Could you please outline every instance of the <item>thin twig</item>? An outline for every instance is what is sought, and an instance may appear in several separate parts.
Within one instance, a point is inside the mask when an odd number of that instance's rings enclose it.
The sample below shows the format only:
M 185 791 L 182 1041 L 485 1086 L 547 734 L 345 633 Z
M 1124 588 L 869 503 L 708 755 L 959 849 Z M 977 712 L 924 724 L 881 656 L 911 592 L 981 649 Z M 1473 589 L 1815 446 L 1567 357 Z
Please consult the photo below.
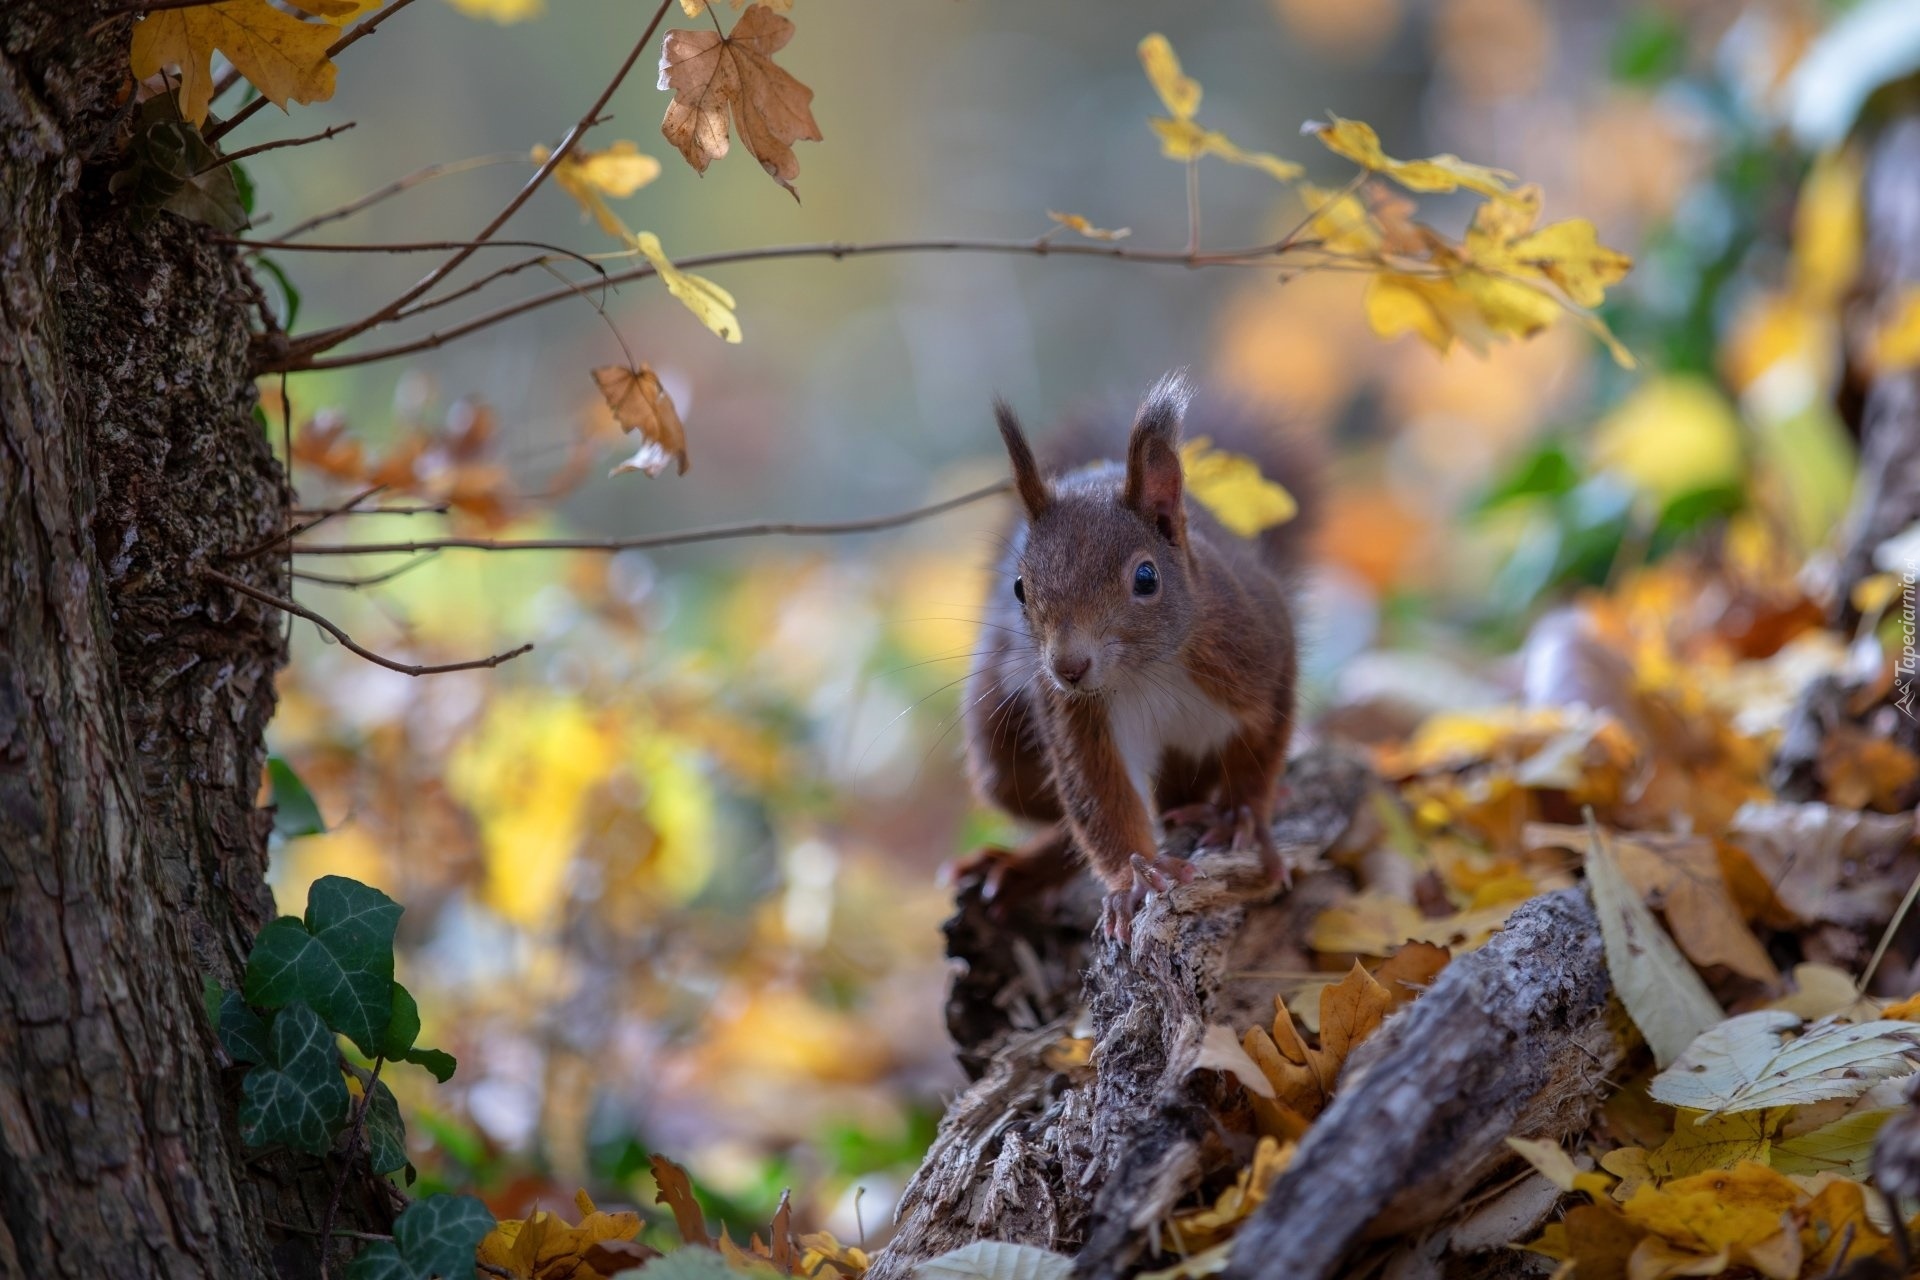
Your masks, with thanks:
M 1188 158 L 1186 186 L 1189 232 L 1188 241 L 1188 254 L 1198 256 L 1201 233 L 1201 214 L 1198 179 L 1199 171 L 1198 156 Z
M 647 49 L 674 0 L 662 0 L 640 37 L 598 97 L 524 185 L 474 238 L 474 245 L 455 251 L 399 296 L 363 319 L 310 336 L 300 348 L 301 354 L 318 353 L 394 318 L 405 306 L 428 293 L 476 252 L 479 244 L 489 241 L 528 201 L 554 171 L 572 153 Z
M 299 535 L 351 510 L 361 502 L 384 490 L 386 484 L 376 484 L 357 493 L 342 504 L 322 511 L 307 521 L 294 525 L 263 541 L 225 557 L 230 560 L 244 560 L 280 545 Z M 287 444 L 287 467 L 290 472 L 292 462 L 290 437 Z M 290 408 L 286 415 L 289 438 L 291 413 Z M 283 377 L 282 396 L 286 394 Z
M 1176 250 L 1155 250 L 1100 243 L 1059 243 L 1048 240 L 977 240 L 948 238 L 857 243 L 835 242 L 764 247 L 690 256 L 675 264 L 684 270 L 766 260 L 824 257 L 839 260 L 857 256 L 944 252 L 1046 257 L 1058 255 L 1188 267 L 1267 266 L 1284 250 L 1277 243 L 1218 253 L 1194 254 Z M 287 370 L 296 371 L 352 367 L 435 349 L 462 336 L 574 296 L 572 289 L 558 289 L 520 300 L 423 337 L 372 351 L 321 359 L 317 353 L 337 344 L 328 332 L 294 340 L 286 352 L 263 363 L 263 371 Z M 658 271 L 649 264 L 610 275 L 602 283 L 613 286 L 653 277 Z M 415 311 L 441 305 L 444 299 L 435 299 Z
M 387 505 L 371 507 L 354 507 L 349 509 L 329 508 L 295 508 L 289 513 L 298 518 L 329 515 L 348 516 L 447 514 L 452 506 L 447 502 L 429 504 L 405 505 Z
M 1894 936 L 1920 896 L 1920 875 L 1917 875 L 1885 928 L 1867 965 L 1855 985 L 1857 993 L 1865 994 Z
M 319 133 L 302 137 L 269 141 L 218 157 L 213 163 L 196 172 L 197 176 L 264 152 L 327 140 L 356 126 L 358 122 L 350 121 L 339 125 L 331 126 Z
M 415 0 L 393 0 L 384 8 L 374 13 L 329 45 L 324 52 L 326 59 L 334 59 L 359 40 L 373 33 L 384 22 L 413 3 Z M 204 132 L 204 140 L 211 146 L 233 129 L 250 118 L 267 104 L 268 99 L 262 96 L 249 103 L 225 121 Z
M 297 580 L 340 589 L 356 590 L 383 584 L 401 576 L 434 559 L 440 553 L 428 550 L 404 561 L 397 567 L 375 574 L 356 577 L 325 574 L 307 570 L 295 569 L 291 570 L 292 577 Z
M 613 552 L 763 536 L 828 536 L 887 530 L 929 518 L 1011 491 L 1011 482 L 1004 480 L 940 502 L 902 512 L 854 520 L 816 523 L 758 522 L 716 526 L 624 538 L 596 539 L 547 538 L 515 540 L 456 537 L 400 542 L 353 544 L 295 544 L 293 554 L 328 555 L 411 553 L 447 549 L 508 550 L 571 550 Z
M 331 1234 L 370 1242 L 377 1241 L 392 1241 L 394 1237 L 390 1234 L 363 1231 L 336 1226 Z M 298 1234 L 317 1237 L 321 1234 L 317 1228 L 270 1218 L 264 1218 L 266 1225 L 273 1228 Z
M 335 623 L 295 602 L 261 590 L 239 579 L 209 568 L 201 568 L 202 576 L 289 614 L 308 620 L 332 636 L 353 653 L 382 667 L 414 677 L 426 675 L 496 667 L 533 649 L 532 643 L 485 658 L 445 664 L 405 664 L 379 654 L 357 643 Z
M 528 157 L 522 153 L 498 153 L 456 161 L 427 165 L 349 202 L 301 221 L 283 233 L 282 240 L 289 240 L 330 222 L 346 218 L 384 200 L 400 194 L 435 178 L 506 163 L 528 163 Z
M 358 1144 L 363 1133 L 366 1116 L 371 1107 L 374 1093 L 384 1061 L 384 1056 L 377 1056 L 374 1060 L 369 1078 L 365 1083 L 360 1100 L 354 1109 L 346 1134 L 345 1155 L 342 1168 L 333 1188 L 321 1225 L 319 1236 L 319 1280 L 327 1280 L 329 1263 L 328 1249 L 344 1187 L 354 1167 Z
M 252 250 L 324 253 L 378 254 L 387 253 L 443 252 L 463 248 L 527 248 L 544 250 L 551 255 L 571 257 L 597 267 L 589 255 L 543 241 L 498 239 L 486 241 L 429 241 L 382 243 L 328 243 L 290 242 L 286 238 L 267 240 L 215 235 L 207 237 L 209 241 Z
M 207 6 L 222 0 L 137 0 L 137 2 L 108 9 L 103 12 L 102 17 L 113 17 L 129 15 L 143 15 L 152 13 Z

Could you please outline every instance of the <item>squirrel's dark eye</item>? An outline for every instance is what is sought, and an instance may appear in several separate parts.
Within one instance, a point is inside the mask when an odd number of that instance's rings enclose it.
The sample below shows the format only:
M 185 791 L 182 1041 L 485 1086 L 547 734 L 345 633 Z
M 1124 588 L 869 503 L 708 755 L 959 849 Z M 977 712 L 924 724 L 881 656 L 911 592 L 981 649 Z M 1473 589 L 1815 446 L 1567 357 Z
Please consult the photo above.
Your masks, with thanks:
M 1013 585 L 1013 593 L 1017 601 L 1024 605 L 1026 602 L 1026 595 L 1023 578 L 1016 576 Z
M 1159 588 L 1159 576 L 1155 567 L 1151 561 L 1144 561 L 1136 567 L 1133 576 L 1133 595 L 1143 597 L 1155 595 Z

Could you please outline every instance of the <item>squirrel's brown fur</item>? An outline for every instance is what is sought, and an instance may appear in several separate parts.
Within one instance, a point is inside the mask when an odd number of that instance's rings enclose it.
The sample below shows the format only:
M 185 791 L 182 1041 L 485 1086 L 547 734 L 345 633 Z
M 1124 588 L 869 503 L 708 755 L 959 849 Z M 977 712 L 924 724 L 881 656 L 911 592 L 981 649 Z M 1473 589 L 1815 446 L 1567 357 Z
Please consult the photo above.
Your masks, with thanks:
M 1293 724 L 1297 658 L 1291 587 L 1304 521 L 1252 540 L 1235 536 L 1186 495 L 1178 449 L 1191 394 L 1182 378 L 1170 375 L 1155 386 L 1138 410 L 1124 464 L 1095 462 L 1050 479 L 1043 475 L 1010 408 L 995 405 L 1024 516 L 1012 533 L 991 598 L 966 696 L 968 766 L 979 795 L 1015 816 L 1049 828 L 1016 861 L 1063 865 L 1076 847 L 1108 886 L 1107 931 L 1126 937 L 1133 911 L 1147 892 L 1193 876 L 1190 863 L 1157 853 L 1156 818 L 1208 816 L 1208 836 L 1259 849 L 1276 878 L 1285 877 L 1270 836 L 1270 818 Z M 1311 470 L 1272 433 L 1250 444 L 1243 426 L 1223 415 L 1194 423 L 1194 431 L 1244 450 L 1301 496 Z

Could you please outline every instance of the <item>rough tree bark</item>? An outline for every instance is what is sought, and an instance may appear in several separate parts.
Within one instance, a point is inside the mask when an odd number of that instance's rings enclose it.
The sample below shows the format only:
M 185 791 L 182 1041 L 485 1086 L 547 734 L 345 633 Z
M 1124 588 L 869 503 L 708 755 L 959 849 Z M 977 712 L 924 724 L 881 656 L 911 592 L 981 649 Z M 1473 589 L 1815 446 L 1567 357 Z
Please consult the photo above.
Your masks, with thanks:
M 287 516 L 285 481 L 255 417 L 246 322 L 256 291 L 236 259 L 169 215 L 140 232 L 106 191 L 126 74 L 130 18 L 102 19 L 110 5 L 12 0 L 0 8 L 0 627 L 0 1274 L 40 1277 L 249 1277 L 314 1271 L 314 1240 L 269 1229 L 268 1222 L 316 1223 L 333 1180 L 329 1168 L 244 1151 L 200 994 L 203 975 L 236 986 L 250 939 L 273 911 L 263 878 L 270 816 L 256 805 L 275 672 L 286 656 L 282 620 L 206 586 L 196 570 L 271 537 Z M 280 564 L 225 565 L 274 587 Z M 353 1203 L 347 1215 L 367 1225 L 369 1206 Z

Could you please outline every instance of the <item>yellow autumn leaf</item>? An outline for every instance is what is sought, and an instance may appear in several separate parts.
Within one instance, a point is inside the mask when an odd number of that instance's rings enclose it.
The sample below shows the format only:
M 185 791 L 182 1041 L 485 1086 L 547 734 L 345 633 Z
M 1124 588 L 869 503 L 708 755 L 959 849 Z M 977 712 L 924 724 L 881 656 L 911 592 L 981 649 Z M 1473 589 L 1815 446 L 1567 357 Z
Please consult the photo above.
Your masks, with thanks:
M 1144 37 L 1138 47 L 1139 57 L 1151 83 L 1168 113 L 1176 120 L 1188 121 L 1196 114 L 1204 92 L 1198 82 L 1184 74 L 1169 41 L 1159 32 Z
M 1437 276 L 1419 276 L 1385 271 L 1369 278 L 1364 304 L 1369 325 L 1380 338 L 1391 338 L 1407 332 L 1416 333 L 1439 353 L 1446 354 L 1456 339 L 1483 355 L 1491 345 L 1491 332 L 1474 301 L 1451 279 Z
M 625 198 L 660 176 L 661 162 L 638 151 L 635 142 L 622 140 L 599 152 L 578 147 L 567 154 L 553 170 L 551 178 L 593 218 L 602 230 L 619 240 L 628 240 L 632 234 L 603 197 Z M 544 145 L 535 145 L 529 155 L 535 165 L 545 164 L 552 152 Z
M 1307 211 L 1306 234 L 1328 252 L 1366 256 L 1378 251 L 1383 246 L 1383 236 L 1363 202 L 1355 192 L 1323 188 L 1304 182 L 1299 188 L 1301 199 Z
M 1920 367 L 1920 286 L 1908 286 L 1898 295 L 1885 320 L 1874 328 L 1866 343 L 1866 362 L 1875 373 L 1882 376 Z
M 666 287 L 706 326 L 729 343 L 739 343 L 742 339 L 740 324 L 734 312 L 735 300 L 728 291 L 706 278 L 679 270 L 665 254 L 658 236 L 650 232 L 641 232 L 632 236 L 631 243 L 655 268 Z
M 1749 1161 L 1729 1171 L 1705 1173 L 1659 1185 L 1644 1185 L 1620 1208 L 1627 1221 L 1665 1242 L 1670 1249 L 1656 1275 L 1713 1274 L 1730 1264 L 1748 1266 L 1776 1280 L 1790 1280 L 1799 1274 L 1803 1254 L 1797 1233 L 1781 1224 L 1808 1198 L 1795 1184 L 1773 1169 Z M 1689 1258 L 1704 1268 L 1690 1273 L 1673 1267 L 1675 1263 Z M 1708 1259 L 1721 1259 L 1712 1270 L 1704 1269 Z
M 1595 308 L 1604 302 L 1605 289 L 1623 278 L 1633 265 L 1630 257 L 1599 243 L 1596 228 L 1587 219 L 1571 219 L 1549 225 L 1509 243 L 1506 255 L 1514 264 L 1537 270 L 1562 289 L 1577 305 Z
M 1816 308 L 1833 308 L 1858 275 L 1862 252 L 1863 225 L 1860 202 L 1861 164 L 1851 151 L 1828 152 L 1816 160 L 1801 186 L 1794 217 L 1792 271 L 1795 294 Z
M 311 103 L 332 97 L 336 71 L 326 52 L 340 33 L 330 24 L 304 21 L 261 0 L 225 0 L 219 3 L 149 13 L 134 29 L 130 58 L 134 77 L 144 80 L 168 66 L 177 66 L 180 78 L 179 101 L 182 114 L 197 125 L 206 119 L 212 95 L 211 57 L 217 50 L 270 101 L 284 109 L 288 101 Z
M 1738 481 L 1742 468 L 1741 429 L 1735 411 L 1716 387 L 1699 377 L 1676 375 L 1648 380 L 1603 419 L 1594 432 L 1593 453 L 1596 464 L 1619 473 L 1660 500 Z
M 447 0 L 454 8 L 469 17 L 483 19 L 504 25 L 512 24 L 543 16 L 546 7 L 545 0 Z
M 658 1256 L 658 1251 L 634 1242 L 643 1224 L 633 1212 L 610 1213 L 599 1210 L 583 1189 L 574 1198 L 581 1217 L 578 1225 L 570 1225 L 555 1211 L 537 1210 L 524 1220 L 501 1219 L 477 1247 L 476 1262 L 505 1271 L 519 1280 L 599 1280 Z M 606 1248 L 610 1243 L 624 1248 Z
M 1198 437 L 1182 444 L 1180 452 L 1187 490 L 1234 534 L 1249 538 L 1298 516 L 1298 505 L 1292 494 L 1283 486 L 1265 477 L 1250 457 L 1213 449 L 1209 438 Z
M 1662 1181 L 1733 1167 L 1745 1161 L 1766 1162 L 1787 1109 L 1780 1108 L 1714 1115 L 1681 1107 L 1676 1110 L 1673 1132 L 1664 1144 L 1646 1153 L 1647 1168 L 1652 1177 Z
M 1315 136 L 1331 151 L 1390 178 L 1410 190 L 1427 193 L 1448 193 L 1462 188 L 1503 199 L 1510 198 L 1509 181 L 1515 176 L 1510 172 L 1466 162 L 1450 153 L 1406 162 L 1386 155 L 1375 131 L 1366 123 L 1329 114 L 1328 122 L 1308 121 L 1302 131 Z
M 1209 155 L 1237 165 L 1259 169 L 1280 181 L 1289 181 L 1303 173 L 1301 166 L 1268 153 L 1244 150 L 1218 131 L 1203 128 L 1194 120 L 1204 92 L 1198 82 L 1185 75 L 1168 40 L 1157 32 L 1144 38 L 1139 45 L 1139 58 L 1169 117 L 1149 119 L 1149 124 L 1160 140 L 1163 156 L 1188 163 Z
M 1166 1224 L 1180 1252 L 1191 1253 L 1228 1237 L 1236 1226 L 1250 1216 L 1264 1200 L 1271 1185 L 1288 1166 L 1294 1151 L 1293 1143 L 1284 1144 L 1269 1135 L 1258 1140 L 1251 1163 L 1241 1170 L 1235 1182 L 1220 1194 L 1213 1204 L 1173 1214 Z
M 1047 210 L 1047 217 L 1054 222 L 1081 235 L 1090 239 L 1109 241 L 1119 240 L 1131 234 L 1130 228 L 1105 229 L 1094 226 L 1087 218 L 1081 215 Z

